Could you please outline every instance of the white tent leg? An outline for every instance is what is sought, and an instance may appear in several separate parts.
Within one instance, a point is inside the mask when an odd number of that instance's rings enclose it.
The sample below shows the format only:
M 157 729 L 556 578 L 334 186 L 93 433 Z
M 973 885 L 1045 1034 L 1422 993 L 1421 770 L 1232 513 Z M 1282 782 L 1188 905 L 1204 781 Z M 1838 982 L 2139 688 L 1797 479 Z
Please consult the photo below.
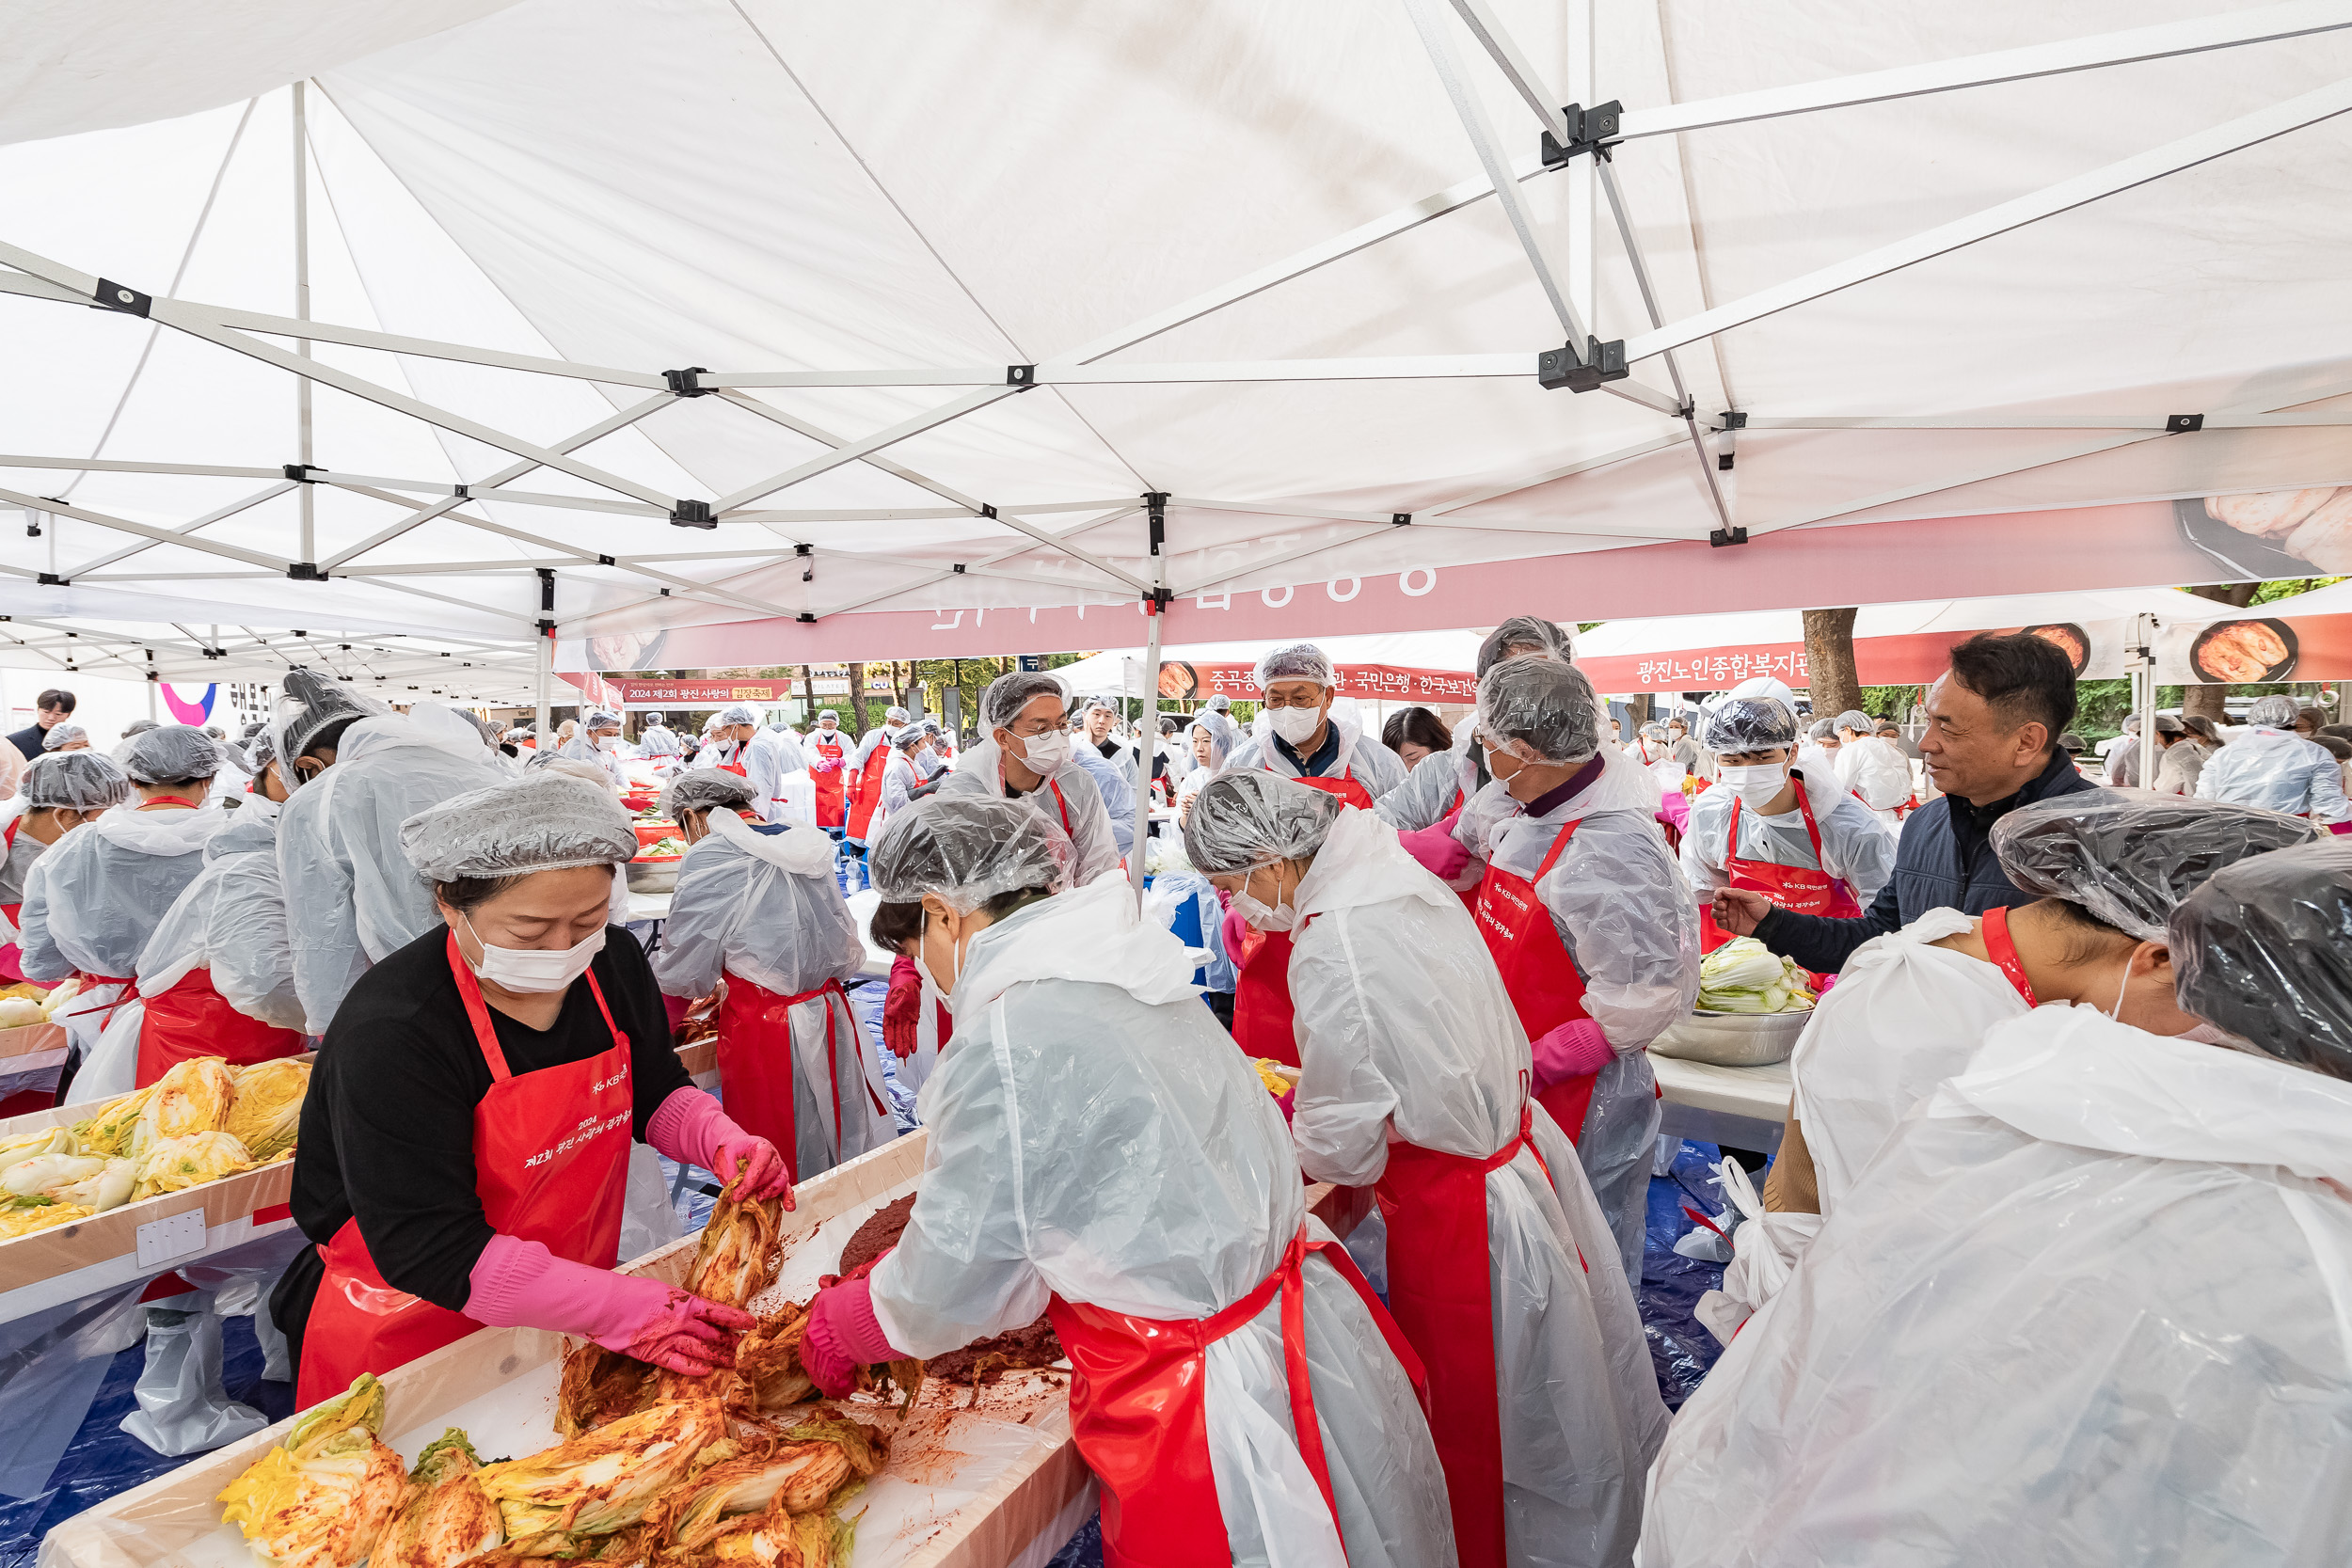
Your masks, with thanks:
M 308 322 L 310 316 L 308 235 L 306 83 L 297 79 L 292 86 L 294 262 L 296 320 Z M 312 383 L 308 375 L 295 376 L 298 461 L 306 469 L 314 464 Z M 303 563 L 317 562 L 315 532 L 315 499 L 312 485 L 299 485 L 299 548 L 295 559 Z M 306 360 L 311 356 L 310 340 L 297 339 L 295 352 Z
M 545 755 L 550 735 L 550 721 L 552 665 L 554 642 L 551 637 L 542 634 L 535 640 L 534 712 L 533 740 Z
M 1135 780 L 1135 821 L 1129 870 L 1132 886 L 1140 901 L 1145 873 L 1145 853 L 1148 842 L 1152 762 L 1156 748 L 1164 614 L 1165 607 L 1158 595 L 1166 588 L 1165 531 L 1168 494 L 1155 492 L 1145 497 L 1150 516 L 1148 540 L 1152 576 L 1153 601 L 1149 607 L 1147 641 Z

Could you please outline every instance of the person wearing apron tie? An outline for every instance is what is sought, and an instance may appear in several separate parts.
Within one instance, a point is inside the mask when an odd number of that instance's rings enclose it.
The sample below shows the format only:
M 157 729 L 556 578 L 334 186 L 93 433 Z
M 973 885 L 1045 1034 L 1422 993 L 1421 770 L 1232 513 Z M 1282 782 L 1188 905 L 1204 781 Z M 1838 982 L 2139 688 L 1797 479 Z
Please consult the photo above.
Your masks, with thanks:
M 562 769 L 538 771 L 431 806 L 404 824 L 401 847 L 446 924 L 389 955 L 356 981 L 327 1031 L 305 1103 L 293 1179 L 293 1215 L 313 1247 L 298 1256 L 272 1294 L 272 1312 L 298 1355 L 297 1406 L 341 1392 L 360 1372 L 380 1374 L 486 1325 L 523 1325 L 573 1335 L 690 1376 L 732 1364 L 733 1344 L 752 1317 L 659 1282 L 614 1274 L 632 1135 L 678 1162 L 711 1169 L 737 1196 L 791 1198 L 786 1160 L 771 1142 L 745 1132 L 685 1079 L 647 962 L 632 938 L 607 927 L 612 879 L 638 847 L 631 821 L 608 786 Z
M 1057 826 L 1016 802 L 942 794 L 915 802 L 876 845 L 877 940 L 907 931 L 958 1018 L 958 1037 L 923 1096 L 932 1151 L 904 1238 L 864 1276 L 821 1288 L 813 1304 L 802 1360 L 821 1389 L 840 1391 L 859 1366 L 904 1354 L 930 1356 L 1049 1315 L 1073 1367 L 1070 1401 L 1074 1443 L 1102 1486 L 1105 1565 L 1177 1568 L 1265 1561 L 1371 1568 L 1449 1568 L 1456 1561 L 1442 1472 L 1416 1391 L 1417 1360 L 1340 1246 L 1306 1212 L 1304 1181 L 1279 1108 L 1199 999 L 1184 944 L 1139 916 L 1130 889 L 1115 879 L 1061 892 L 1070 848 Z
M 1796 768 L 1798 725 L 1794 712 L 1772 697 L 1725 699 L 1708 715 L 1705 743 L 1718 759 L 1719 780 L 1694 800 L 1680 849 L 1680 867 L 1701 902 L 1702 952 L 1710 952 L 1734 939 L 1711 916 L 1714 891 L 1728 886 L 1762 893 L 1776 907 L 1808 914 L 1858 919 L 1892 873 L 1897 839 L 1861 801 L 1846 791 L 1833 770 Z
M 1660 1118 L 1656 1082 L 1645 1052 L 1649 1042 L 1690 1010 L 1698 988 L 1697 912 L 1654 820 L 1657 796 L 1651 776 L 1632 759 L 1600 742 L 1601 704 L 1582 672 L 1553 659 L 1522 657 L 1495 664 L 1478 685 L 1482 741 L 1494 781 L 1461 810 L 1456 837 L 1484 868 L 1474 915 L 1531 1044 L 1535 1095 L 1570 1137 L 1617 1243 L 1628 1279 L 1639 1287 L 1649 1156 Z
M 689 847 L 652 968 L 660 988 L 669 996 L 698 1000 L 724 983 L 716 1050 L 722 1099 L 740 1125 L 783 1150 L 795 1181 L 808 1179 L 897 1136 L 881 1077 L 842 986 L 860 973 L 866 955 L 834 870 L 834 848 L 830 837 L 804 824 L 763 825 L 742 815 L 757 811 L 757 786 L 720 769 L 699 769 L 672 780 L 662 798 L 662 813 L 677 822 Z
M 1434 1436 L 1448 1482 L 1457 1549 L 1465 1568 L 1623 1563 L 1640 1529 L 1641 1480 L 1668 1422 L 1617 1247 L 1567 1138 L 1528 1091 L 1531 1065 L 1526 1037 L 1471 916 L 1375 817 L 1261 771 L 1222 776 L 1200 792 L 1184 835 L 1190 863 L 1231 891 L 1269 867 L 1285 866 L 1300 919 L 1289 965 L 1303 1064 L 1291 1131 L 1309 1179 L 1375 1189 L 1385 1225 L 1387 1300 L 1426 1370 Z M 1350 1246 L 1365 1257 L 1362 1230 Z
M 118 766 L 102 752 L 82 751 L 48 753 L 29 764 L 22 779 L 5 832 L 6 854 L 0 861 L 0 918 L 6 921 L 7 942 L 0 950 L 0 972 L 10 984 L 25 979 L 19 965 L 18 930 L 31 870 L 47 850 L 72 830 L 90 822 L 129 795 L 130 785 Z
M 846 827 L 845 759 L 850 745 L 831 709 L 821 712 L 807 739 L 812 757 L 810 770 L 816 794 L 818 826 L 837 836 Z

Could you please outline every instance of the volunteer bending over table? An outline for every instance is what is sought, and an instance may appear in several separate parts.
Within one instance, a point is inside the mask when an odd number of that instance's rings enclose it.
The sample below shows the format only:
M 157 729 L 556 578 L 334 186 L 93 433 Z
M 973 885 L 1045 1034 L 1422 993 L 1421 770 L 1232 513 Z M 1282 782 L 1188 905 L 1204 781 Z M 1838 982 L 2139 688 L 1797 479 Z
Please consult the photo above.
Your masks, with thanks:
M 1291 1131 L 1309 1179 L 1376 1187 L 1388 1235 L 1388 1300 L 1427 1370 L 1433 1430 L 1447 1478 L 1459 1560 L 1468 1566 L 1622 1563 L 1638 1535 L 1640 1481 L 1667 1425 L 1645 1335 L 1610 1232 L 1567 1138 L 1528 1094 L 1529 1047 L 1477 927 L 1458 898 L 1399 846 L 1394 829 L 1324 794 L 1261 771 L 1219 777 L 1198 795 L 1184 838 L 1191 863 L 1251 906 L 1295 913 L 1297 924 L 1289 967 L 1303 1068 Z
M 1942 1081 L 1966 1070 L 1989 1028 L 2050 1002 L 2092 1007 L 2154 1035 L 2177 1035 L 2197 1027 L 2175 1005 L 2173 965 L 2163 943 L 2174 906 L 2218 869 L 2257 854 L 2312 842 L 2321 835 L 2305 820 L 2260 809 L 2133 792 L 2090 791 L 2014 811 L 1994 825 L 1990 843 L 2009 881 L 2036 901 L 1974 917 L 1940 908 L 1859 950 L 1814 1010 L 1791 1059 L 1795 1104 L 1766 1199 L 1771 1207 L 1832 1213 L 1896 1125 Z
M 1445 1568 L 1455 1561 L 1443 1476 L 1391 1323 L 1329 1232 L 1307 1216 L 1300 1169 L 1277 1104 L 1198 998 L 1185 948 L 1167 931 L 1140 923 L 1131 891 L 1116 879 L 1055 894 L 1068 877 L 1070 847 L 1057 827 L 1019 802 L 938 794 L 892 821 L 873 851 L 878 945 L 916 948 L 957 1015 L 958 1037 L 924 1094 L 930 1147 L 905 1237 L 866 1275 L 818 1291 L 802 1347 L 803 1363 L 823 1391 L 844 1392 L 857 1365 L 941 1354 L 1049 1314 L 1074 1368 L 1070 1406 L 1077 1449 L 1102 1483 L 1105 1560 L 1161 1564 L 1314 1563 L 1363 1568 Z
M 2155 1034 L 2104 1015 L 2099 1006 L 2044 1006 L 1993 1027 L 1966 1072 L 1943 1084 L 1879 1150 L 1783 1290 L 1744 1326 L 1678 1417 L 1652 1470 L 1639 1562 L 1649 1568 L 1820 1564 L 2311 1565 L 2344 1562 L 2352 1477 L 2352 1341 L 2344 1330 L 2352 1235 L 2352 986 L 2344 933 L 2352 929 L 2352 846 L 2277 849 L 2223 866 L 2173 910 L 2164 941 L 2194 1035 Z
M 70 831 L 95 821 L 109 808 L 129 797 L 130 782 L 110 757 L 87 751 L 46 753 L 28 764 L 12 801 L 4 838 L 8 852 L 0 865 L 0 917 L 7 925 L 7 945 L 0 948 L 0 972 L 10 984 L 22 979 L 18 929 L 32 870 L 40 858 Z
M 761 825 L 744 818 L 759 810 L 758 789 L 744 777 L 706 768 L 681 773 L 666 786 L 660 806 L 690 843 L 651 970 L 668 995 L 701 999 L 723 981 L 727 991 L 718 1020 L 717 1054 L 723 1097 L 732 1117 L 782 1150 L 797 1182 L 896 1137 L 880 1080 L 841 983 L 858 974 L 866 954 L 833 868 L 835 853 L 831 836 L 806 824 Z
M 314 1245 L 295 1259 L 272 1296 L 273 1315 L 299 1354 L 298 1407 L 341 1392 L 359 1372 L 384 1372 L 485 1325 L 525 1325 L 570 1334 L 692 1376 L 732 1363 L 733 1342 L 753 1318 L 660 1283 L 614 1274 L 631 1138 L 719 1175 L 737 1196 L 791 1196 L 787 1161 L 770 1141 L 746 1132 L 685 1078 L 652 974 L 635 941 L 607 927 L 612 880 L 639 847 L 630 820 L 610 789 L 558 764 L 522 778 L 456 797 L 408 818 L 400 831 L 406 860 L 429 883 L 444 926 L 389 954 L 357 980 L 327 1031 L 303 1110 L 291 1196 L 294 1219 Z
M 1600 739 L 1601 704 L 1582 672 L 1551 658 L 1520 657 L 1497 663 L 1479 683 L 1479 726 L 1493 781 L 1462 809 L 1455 837 L 1483 869 L 1474 914 L 1532 1046 L 1534 1087 L 1550 1115 L 1576 1141 L 1581 1162 L 1618 1243 L 1628 1279 L 1640 1279 L 1648 1162 L 1660 1119 L 1656 1082 L 1645 1051 L 1651 1040 L 1689 1011 L 1698 990 L 1698 920 L 1687 889 L 1654 821 L 1658 795 L 1647 770 Z
M 1759 892 L 1776 907 L 1809 914 L 1857 919 L 1888 879 L 1895 857 L 1896 838 L 1828 768 L 1797 768 L 1798 722 L 1793 711 L 1774 698 L 1725 699 L 1706 719 L 1706 746 L 1718 759 L 1718 782 L 1692 800 L 1679 852 L 1682 873 L 1704 905 L 1719 888 L 1735 887 Z M 1700 919 L 1703 953 L 1732 940 L 1703 907 Z

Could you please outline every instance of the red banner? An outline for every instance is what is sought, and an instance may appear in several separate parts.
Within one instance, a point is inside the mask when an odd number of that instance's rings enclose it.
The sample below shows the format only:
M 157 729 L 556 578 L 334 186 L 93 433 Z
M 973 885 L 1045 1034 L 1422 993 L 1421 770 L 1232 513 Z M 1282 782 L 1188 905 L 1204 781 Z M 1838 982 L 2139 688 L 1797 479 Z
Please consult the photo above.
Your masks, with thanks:
M 1470 673 L 1367 664 L 1337 665 L 1340 692 L 1360 700 L 1407 703 L 1472 704 L 1476 696 L 1476 680 Z M 1235 700 L 1255 702 L 1260 694 L 1253 681 L 1254 666 L 1248 663 L 1200 663 L 1170 661 L 1162 665 L 1160 690 L 1162 698 L 1182 701 L 1224 694 Z

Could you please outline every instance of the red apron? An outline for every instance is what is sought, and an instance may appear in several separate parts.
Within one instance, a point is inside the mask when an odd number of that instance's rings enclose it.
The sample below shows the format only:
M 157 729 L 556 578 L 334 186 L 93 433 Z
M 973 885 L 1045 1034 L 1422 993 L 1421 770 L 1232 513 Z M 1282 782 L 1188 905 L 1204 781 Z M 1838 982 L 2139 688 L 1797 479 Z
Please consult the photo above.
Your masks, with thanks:
M 1519 879 L 1488 863 L 1472 912 L 1531 1043 L 1564 1022 L 1588 1017 L 1583 1006 L 1585 983 L 1563 944 L 1549 911 L 1536 895 L 1536 885 L 1550 872 L 1581 820 L 1564 826 L 1533 879 Z M 1580 1139 L 1597 1085 L 1597 1072 L 1564 1078 L 1535 1095 L 1572 1143 Z
M 1375 1191 L 1388 1229 L 1390 1310 L 1427 1368 L 1431 1432 L 1446 1476 L 1460 1568 L 1503 1568 L 1506 1560 L 1503 1466 L 1493 1327 L 1486 1176 L 1511 1162 L 1523 1146 L 1531 1148 L 1532 1114 L 1523 1108 L 1519 1131 L 1499 1150 L 1484 1160 L 1393 1143 Z
M 23 983 L 24 979 L 20 967 L 20 948 L 17 942 L 12 939 L 0 948 L 0 979 L 9 984 Z M 9 820 L 4 832 L 0 832 L 0 863 L 10 855 L 22 819 L 21 816 Z M 0 905 L 0 915 L 4 915 L 12 928 L 20 925 L 22 902 L 14 904 Z
M 1101 1484 L 1105 1568 L 1228 1568 L 1232 1555 L 1212 1470 L 1203 1389 L 1207 1348 L 1255 1320 L 1279 1290 L 1280 1293 L 1284 1370 L 1297 1448 L 1329 1508 L 1333 1493 L 1312 1397 L 1305 1345 L 1302 1263 L 1308 1252 L 1321 1252 L 1354 1287 L 1419 1393 L 1425 1383 L 1420 1362 L 1341 1245 L 1309 1241 L 1303 1228 L 1292 1241 L 1282 1262 L 1248 1295 L 1214 1315 L 1200 1320 L 1154 1320 L 1116 1313 L 1053 1295 L 1047 1311 L 1073 1366 L 1070 1404 L 1076 1446 Z
M 887 739 L 879 741 L 859 772 L 857 784 L 849 802 L 846 836 L 863 841 L 867 838 L 872 818 L 881 802 L 882 783 L 888 758 L 895 751 Z
M 162 994 L 145 996 L 137 1055 L 135 1086 L 142 1089 L 159 1079 L 176 1063 L 199 1056 L 219 1056 L 230 1066 L 248 1065 L 301 1054 L 304 1037 L 298 1031 L 271 1026 L 232 1007 L 211 984 L 208 967 L 196 967 Z
M 1727 837 L 1725 868 L 1730 887 L 1761 892 L 1778 907 L 1797 913 L 1839 918 L 1859 918 L 1864 912 L 1848 885 L 1819 868 L 1822 840 L 1800 774 L 1790 775 L 1798 779 L 1797 800 L 1817 862 L 1814 868 L 1793 867 L 1737 856 L 1740 818 L 1743 803 L 1735 794 Z M 1701 953 L 1710 953 L 1734 938 L 1712 922 L 1710 906 L 1701 905 Z
M 1995 906 L 1985 911 L 1981 918 L 1981 936 L 1992 959 L 2029 1008 L 2039 1006 L 2038 1000 L 2008 928 L 2009 909 Z
M 1288 982 L 1288 968 L 1294 941 L 1288 931 L 1261 931 L 1253 927 L 1246 933 L 1238 958 L 1232 1035 L 1247 1056 L 1268 1058 L 1291 1067 L 1301 1066 L 1294 1031 L 1295 1006 Z M 1347 772 L 1338 778 L 1298 778 L 1293 782 L 1337 796 L 1345 803 L 1369 812 L 1375 804 L 1367 790 Z
M 542 1243 L 557 1257 L 601 1269 L 614 1265 L 623 1214 L 633 1106 L 629 1042 L 613 1020 L 593 974 L 583 976 L 613 1038 L 611 1048 L 583 1060 L 511 1076 L 479 986 L 452 932 L 447 942 L 448 960 L 494 1083 L 474 1110 L 476 1186 L 486 1221 L 498 1232 Z M 394 1289 L 382 1279 L 353 1218 L 321 1250 L 325 1272 L 305 1331 L 295 1405 L 303 1409 L 340 1393 L 361 1372 L 383 1373 L 482 1327 L 475 1321 Z
M 820 828 L 841 828 L 846 823 L 846 786 L 841 766 L 845 752 L 836 730 L 830 741 L 819 735 L 812 737 L 813 750 L 825 765 L 812 770 L 812 782 L 815 787 L 817 820 Z
M 782 1154 L 796 1183 L 803 1179 L 797 1166 L 795 1077 L 797 1057 L 788 1022 L 791 1006 L 822 996 L 838 996 L 846 1003 L 846 991 L 837 978 L 788 997 L 744 979 L 730 970 L 723 973 L 725 992 L 719 1015 L 716 1051 L 723 1102 L 729 1115 L 746 1131 L 769 1140 Z M 826 1056 L 830 1089 L 835 1112 L 834 1143 L 836 1164 L 840 1157 L 843 1109 L 836 1053 L 837 1012 L 829 1003 L 826 1009 Z M 859 1083 L 871 1101 L 874 1094 L 861 1074 Z

